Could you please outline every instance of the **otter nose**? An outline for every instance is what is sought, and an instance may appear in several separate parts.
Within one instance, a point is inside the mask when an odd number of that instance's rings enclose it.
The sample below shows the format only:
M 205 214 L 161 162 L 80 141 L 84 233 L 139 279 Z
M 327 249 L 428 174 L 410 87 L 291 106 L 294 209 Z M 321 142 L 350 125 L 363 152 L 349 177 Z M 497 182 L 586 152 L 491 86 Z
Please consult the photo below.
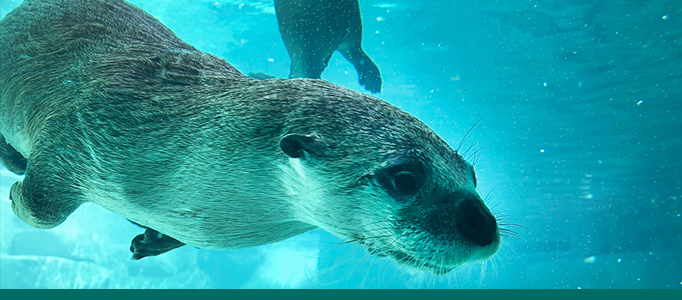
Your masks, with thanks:
M 493 243 L 496 237 L 497 225 L 496 220 L 492 214 L 487 210 L 482 202 L 477 198 L 470 196 L 471 198 L 465 199 L 459 203 L 456 209 L 455 220 L 455 224 L 458 230 L 463 237 L 469 240 L 476 245 L 484 247 Z

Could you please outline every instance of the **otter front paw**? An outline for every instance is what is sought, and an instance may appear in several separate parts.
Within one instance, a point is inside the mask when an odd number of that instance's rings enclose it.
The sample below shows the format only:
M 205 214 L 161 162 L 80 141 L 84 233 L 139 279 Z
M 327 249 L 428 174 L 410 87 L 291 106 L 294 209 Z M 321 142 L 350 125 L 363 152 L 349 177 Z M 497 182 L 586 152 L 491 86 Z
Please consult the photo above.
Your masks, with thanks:
M 42 228 L 47 229 L 52 228 L 59 224 L 59 223 L 54 224 L 46 220 L 40 218 L 38 212 L 31 210 L 29 206 L 25 204 L 30 200 L 24 197 L 23 188 L 23 181 L 17 181 L 11 186 L 9 196 L 11 203 L 12 209 L 17 216 L 23 221 L 29 225 L 38 228 Z

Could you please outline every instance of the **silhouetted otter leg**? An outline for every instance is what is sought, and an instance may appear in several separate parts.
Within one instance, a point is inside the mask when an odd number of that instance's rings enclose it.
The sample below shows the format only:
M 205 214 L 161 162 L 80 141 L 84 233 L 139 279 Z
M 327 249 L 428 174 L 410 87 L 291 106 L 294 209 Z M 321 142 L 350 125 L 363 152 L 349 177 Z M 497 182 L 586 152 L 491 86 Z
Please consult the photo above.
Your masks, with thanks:
M 290 51 L 290 56 L 292 61 L 291 65 L 289 78 L 301 78 L 320 79 L 323 71 L 326 67 L 333 51 L 325 49 L 323 50 L 315 48 L 311 50 L 309 46 L 308 48 L 303 48 L 297 51 Z M 324 56 L 319 55 L 323 52 L 329 53 Z
M 76 184 L 78 180 L 74 179 L 73 165 L 79 165 L 78 156 L 75 152 L 64 149 L 77 149 L 75 145 L 70 145 L 51 139 L 35 141 L 31 156 L 27 159 L 25 176 L 22 180 L 15 182 L 10 189 L 9 196 L 14 213 L 27 224 L 37 228 L 52 228 L 60 224 L 76 209 L 83 203 L 83 194 Z M 53 125 L 54 130 L 61 130 L 58 126 Z M 48 133 L 43 136 L 53 136 Z

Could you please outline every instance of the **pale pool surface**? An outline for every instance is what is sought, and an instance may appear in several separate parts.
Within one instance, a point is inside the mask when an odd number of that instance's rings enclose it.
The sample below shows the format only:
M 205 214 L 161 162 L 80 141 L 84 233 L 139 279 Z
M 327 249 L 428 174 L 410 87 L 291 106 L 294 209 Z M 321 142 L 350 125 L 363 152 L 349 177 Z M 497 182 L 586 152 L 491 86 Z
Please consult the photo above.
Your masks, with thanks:
M 470 0 L 360 0 L 364 29 L 364 48 L 381 69 L 384 83 L 380 97 L 419 117 L 455 147 L 474 123 L 481 119 L 464 146 L 484 147 L 476 162 L 480 193 L 508 221 L 526 228 L 514 228 L 522 239 L 504 238 L 501 251 L 489 262 L 466 267 L 445 276 L 406 272 L 390 261 L 370 256 L 358 245 L 338 245 L 342 240 L 319 230 L 276 244 L 237 251 L 211 251 L 185 247 L 160 256 L 130 262 L 129 241 L 143 230 L 93 204 L 84 205 L 59 227 L 49 230 L 32 229 L 13 214 L 8 197 L 9 186 L 18 178 L 3 168 L 0 173 L 0 288 L 570 288 L 682 288 L 682 2 L 678 0 L 535 1 L 519 0 L 478 1 Z M 282 78 L 288 75 L 289 59 L 279 34 L 271 0 L 208 1 L 204 0 L 136 0 L 132 2 L 154 15 L 191 45 L 224 58 L 243 72 L 265 72 Z M 336 53 L 322 78 L 363 93 L 352 66 Z M 0 17 L 21 1 L 0 0 Z

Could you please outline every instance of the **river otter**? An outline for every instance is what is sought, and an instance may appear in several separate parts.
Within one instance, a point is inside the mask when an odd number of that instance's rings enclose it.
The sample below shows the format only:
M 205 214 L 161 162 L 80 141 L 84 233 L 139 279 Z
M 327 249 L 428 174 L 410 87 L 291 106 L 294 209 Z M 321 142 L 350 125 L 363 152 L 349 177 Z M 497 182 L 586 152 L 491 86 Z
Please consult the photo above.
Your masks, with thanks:
M 373 253 L 389 257 L 414 268 L 442 274 L 466 262 L 486 259 L 495 253 L 501 243 L 496 220 L 477 194 L 474 168 L 426 125 L 409 114 L 381 100 L 321 80 L 305 79 L 256 80 L 243 75 L 223 59 L 200 51 L 182 41 L 156 19 L 123 0 L 27 0 L 0 20 L 0 161 L 12 171 L 26 176 L 11 187 L 10 196 L 13 212 L 26 223 L 42 229 L 59 225 L 84 202 L 93 202 L 155 232 L 157 240 L 140 240 L 132 245 L 146 255 L 158 254 L 184 244 L 211 249 L 235 249 L 274 243 L 319 227 L 348 240 L 360 243 Z

